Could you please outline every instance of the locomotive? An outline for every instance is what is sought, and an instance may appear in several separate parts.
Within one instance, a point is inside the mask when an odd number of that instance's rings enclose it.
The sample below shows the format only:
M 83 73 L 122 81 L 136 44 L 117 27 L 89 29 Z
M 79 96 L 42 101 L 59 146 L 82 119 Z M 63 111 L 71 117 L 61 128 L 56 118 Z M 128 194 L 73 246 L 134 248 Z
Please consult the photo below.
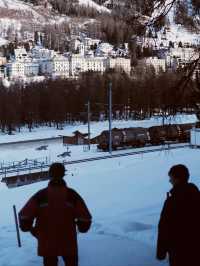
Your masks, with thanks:
M 112 149 L 115 150 L 119 148 L 131 147 L 136 148 L 143 147 L 147 145 L 161 145 L 167 142 L 185 142 L 189 141 L 190 137 L 190 130 L 196 125 L 193 123 L 189 123 L 187 124 L 178 124 L 159 126 L 153 126 L 149 128 L 136 127 L 126 128 L 121 129 L 115 128 L 112 131 Z M 97 148 L 106 151 L 109 149 L 109 131 L 103 131 L 97 138 L 98 145 Z

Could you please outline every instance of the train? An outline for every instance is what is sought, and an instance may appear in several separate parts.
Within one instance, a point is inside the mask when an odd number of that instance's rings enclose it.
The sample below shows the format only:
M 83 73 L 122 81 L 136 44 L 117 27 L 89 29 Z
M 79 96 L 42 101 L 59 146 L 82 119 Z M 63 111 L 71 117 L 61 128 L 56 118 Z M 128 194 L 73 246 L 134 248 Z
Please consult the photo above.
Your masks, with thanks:
M 162 145 L 168 142 L 177 142 L 182 143 L 190 141 L 190 130 L 195 127 L 195 123 L 188 123 L 186 124 L 178 124 L 158 126 L 153 126 L 148 128 L 138 127 L 133 127 L 120 129 L 116 128 L 112 129 L 112 149 L 115 150 L 119 148 L 124 148 L 129 147 L 138 148 L 143 147 L 147 145 Z M 105 151 L 109 150 L 109 130 L 105 130 L 99 135 L 97 139 L 97 145 L 98 149 Z

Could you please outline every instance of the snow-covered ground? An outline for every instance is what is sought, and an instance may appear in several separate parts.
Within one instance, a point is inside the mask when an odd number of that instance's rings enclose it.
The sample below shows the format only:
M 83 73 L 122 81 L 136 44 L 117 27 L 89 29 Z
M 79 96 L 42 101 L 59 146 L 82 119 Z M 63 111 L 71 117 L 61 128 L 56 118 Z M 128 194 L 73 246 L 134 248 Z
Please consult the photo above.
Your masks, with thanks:
M 28 27 L 30 32 L 32 32 L 31 28 L 33 24 L 37 25 L 38 24 L 43 24 L 41 25 L 50 24 L 58 24 L 69 21 L 69 17 L 62 15 L 57 15 L 52 12 L 49 10 L 41 6 L 40 7 L 34 6 L 32 4 L 17 0 L 0 0 L 0 11 L 1 15 L 0 20 L 0 37 L 2 37 L 2 41 L 3 41 L 5 36 L 7 37 L 6 32 L 10 30 L 17 31 L 20 35 L 20 32 L 21 28 L 25 25 Z M 1 45 L 5 44 L 0 40 L 0 45 Z
M 63 145 L 62 140 L 58 140 L 53 143 L 49 143 L 46 141 L 43 143 L 32 143 L 18 144 L 6 146 L 0 148 L 0 167 L 5 167 L 13 165 L 13 163 L 16 165 L 26 160 L 36 160 L 41 163 L 42 162 L 50 164 L 51 163 L 57 161 L 66 163 L 67 162 L 100 157 L 109 155 L 109 153 L 97 149 L 97 145 L 92 145 L 89 151 L 88 146 L 76 145 L 72 145 L 68 147 Z M 143 148 L 137 148 L 121 149 L 112 152 L 113 155 L 134 152 L 142 152 L 140 156 L 143 156 L 143 151 L 151 150 L 156 149 L 160 149 L 164 148 L 168 150 L 170 149 L 169 144 L 165 146 L 157 146 L 153 147 L 151 146 Z M 37 150 L 42 146 L 46 146 L 46 149 L 42 150 Z M 180 143 L 182 144 L 175 144 L 178 146 L 182 146 L 187 144 Z
M 31 15 L 36 19 L 41 19 L 42 16 L 37 12 L 34 10 L 33 5 L 16 0 L 0 0 L 0 8 L 6 9 L 9 10 L 21 11 L 21 12 L 23 11 L 25 15 L 25 12 L 27 12 Z
M 35 129 L 30 133 L 27 128 L 23 128 L 20 133 L 16 131 L 14 135 L 10 135 L 0 133 L 0 143 L 4 143 L 20 141 L 36 139 L 41 139 L 61 136 L 62 135 L 67 136 L 71 136 L 74 131 L 78 130 L 83 133 L 88 133 L 88 128 L 87 124 L 83 125 L 84 124 L 77 124 L 73 125 L 69 125 L 65 126 L 63 130 L 57 130 L 53 127 L 51 128 L 47 127 L 43 127 Z M 147 128 L 156 125 L 162 125 L 162 117 L 154 117 L 147 120 L 135 120 L 137 121 L 132 120 L 126 121 L 127 120 L 113 121 L 112 127 L 122 128 L 133 127 L 143 127 Z M 178 123 L 178 124 L 187 123 L 195 123 L 197 120 L 196 115 L 178 115 L 175 117 L 169 117 L 165 122 L 166 124 L 169 123 L 173 124 Z M 95 137 L 100 134 L 104 130 L 108 130 L 108 120 L 103 122 L 91 122 L 91 138 Z
M 155 259 L 155 252 L 157 233 L 157 225 L 161 208 L 167 191 L 171 188 L 168 182 L 167 172 L 173 164 L 180 163 L 186 164 L 189 168 L 191 172 L 191 180 L 200 186 L 200 169 L 199 162 L 200 150 L 186 148 L 179 150 L 175 150 L 167 152 L 160 152 L 123 158 L 109 159 L 105 161 L 92 162 L 68 166 L 66 180 L 68 185 L 76 189 L 85 199 L 93 215 L 93 225 L 91 231 L 86 235 L 79 234 L 80 254 L 80 266 L 156 266 L 167 265 L 167 262 L 157 262 Z M 10 190 L 1 185 L 0 190 L 1 207 L 0 208 L 0 266 L 34 266 L 42 265 L 42 260 L 36 256 L 36 241 L 27 233 L 21 233 L 23 246 L 21 249 L 17 248 L 15 228 L 11 205 L 16 204 L 18 210 L 22 207 L 30 196 L 40 189 L 46 186 L 48 182 L 43 182 Z
M 91 0 L 79 0 L 79 4 L 81 5 L 90 7 L 95 9 L 100 12 L 104 12 L 111 13 L 111 11 L 105 7 L 100 5 L 99 5 L 93 1 Z
M 199 34 L 189 32 L 183 25 L 177 24 L 176 24 L 174 20 L 175 8 L 175 3 L 172 8 L 170 8 L 173 1 L 171 0 L 167 0 L 159 7 L 161 8 L 156 9 L 156 7 L 149 22 L 151 23 L 152 18 L 157 18 L 161 14 L 167 14 L 167 19 L 169 23 L 169 30 L 167 31 L 165 37 L 168 44 L 170 40 L 171 41 L 173 42 L 180 43 L 179 42 L 192 44 L 197 45 L 200 43 Z M 162 31 L 158 33 L 158 39 L 157 41 L 159 44 L 164 43 Z
M 29 10 L 29 5 L 26 4 L 21 1 L 15 0 L 0 0 L 0 7 L 3 8 L 13 9 L 20 10 Z

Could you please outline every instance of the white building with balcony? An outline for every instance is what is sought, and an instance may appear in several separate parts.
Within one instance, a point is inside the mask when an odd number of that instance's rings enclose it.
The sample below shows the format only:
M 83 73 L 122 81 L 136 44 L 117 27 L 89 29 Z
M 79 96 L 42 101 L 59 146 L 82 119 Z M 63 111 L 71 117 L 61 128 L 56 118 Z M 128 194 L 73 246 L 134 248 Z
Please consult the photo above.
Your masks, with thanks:
M 54 76 L 58 76 L 66 78 L 69 78 L 70 76 L 70 59 L 69 57 L 65 57 L 61 55 L 59 55 L 55 56 L 52 60 L 52 75 Z
M 169 53 L 171 57 L 180 59 L 184 61 L 190 61 L 195 60 L 199 57 L 199 53 L 193 48 L 186 48 L 178 47 L 176 48 L 170 48 L 170 49 Z
M 131 70 L 131 62 L 130 58 L 117 57 L 115 58 L 108 58 L 107 61 L 107 68 L 111 69 L 122 70 L 128 74 L 130 74 Z
M 79 54 L 72 54 L 70 58 L 70 75 L 73 77 L 78 76 L 80 72 L 84 72 L 85 70 L 85 57 Z
M 167 63 L 166 59 L 160 59 L 156 57 L 150 57 L 145 59 L 145 64 L 148 66 L 153 66 L 155 70 L 155 71 L 157 75 L 160 71 L 164 71 L 165 72 L 167 68 Z
M 107 59 L 103 57 L 86 57 L 85 60 L 85 67 L 84 71 L 86 72 L 88 71 L 99 72 L 104 73 L 107 68 Z
M 10 79 L 22 79 L 26 77 L 29 77 L 38 76 L 39 72 L 39 64 L 37 61 L 31 60 L 25 60 L 23 61 L 17 61 L 11 62 L 6 65 L 7 69 L 7 72 Z

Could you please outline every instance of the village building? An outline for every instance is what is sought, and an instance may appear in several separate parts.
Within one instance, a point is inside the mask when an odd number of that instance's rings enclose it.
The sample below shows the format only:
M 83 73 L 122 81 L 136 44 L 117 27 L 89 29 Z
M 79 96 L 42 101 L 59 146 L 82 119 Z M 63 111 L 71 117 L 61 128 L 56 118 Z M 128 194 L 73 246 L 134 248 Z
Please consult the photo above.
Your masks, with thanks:
M 78 76 L 79 74 L 80 73 L 85 71 L 85 57 L 79 54 L 72 54 L 70 58 L 70 65 L 71 63 L 70 71 L 70 75 L 74 77 Z
M 0 66 L 4 65 L 8 62 L 7 61 L 6 57 L 4 57 L 0 56 Z
M 33 58 L 42 59 L 49 59 L 54 57 L 55 56 L 55 52 L 54 50 L 50 50 L 45 48 L 41 46 L 36 46 L 31 50 L 31 54 Z
M 122 70 L 128 74 L 130 74 L 131 70 L 131 62 L 130 58 L 118 57 L 114 58 L 108 58 L 107 60 L 108 64 L 108 68 L 111 69 Z
M 7 70 L 8 76 L 9 78 L 14 79 L 29 77 L 38 76 L 39 72 L 39 64 L 37 61 L 31 60 L 27 60 L 25 61 L 17 61 L 11 62 L 6 65 L 7 66 Z
M 164 73 L 167 69 L 167 63 L 166 59 L 160 59 L 156 57 L 148 57 L 150 58 L 146 58 L 144 61 L 147 66 L 153 66 L 155 70 L 156 75 L 157 74 L 161 71 L 164 71 Z
M 88 134 L 86 133 L 82 133 L 78 131 L 74 131 L 76 132 L 73 132 L 73 136 L 63 136 L 63 144 L 66 145 L 70 144 L 73 145 L 81 145 L 88 144 Z
M 97 72 L 101 72 L 101 73 L 105 72 L 105 71 L 107 68 L 107 59 L 103 57 L 89 57 L 85 58 L 85 72 L 90 71 Z
M 16 61 L 21 62 L 25 60 L 28 56 L 28 54 L 25 48 L 17 48 L 19 49 L 15 49 L 14 52 L 14 57 Z
M 52 60 L 52 75 L 54 76 L 58 76 L 66 78 L 69 78 L 70 76 L 70 59 L 69 57 L 65 57 L 61 55 L 59 55 L 55 56 Z
M 39 66 L 39 71 L 40 75 L 49 76 L 51 76 L 53 72 L 53 64 L 52 59 L 44 59 L 42 60 L 39 61 L 40 68 Z

